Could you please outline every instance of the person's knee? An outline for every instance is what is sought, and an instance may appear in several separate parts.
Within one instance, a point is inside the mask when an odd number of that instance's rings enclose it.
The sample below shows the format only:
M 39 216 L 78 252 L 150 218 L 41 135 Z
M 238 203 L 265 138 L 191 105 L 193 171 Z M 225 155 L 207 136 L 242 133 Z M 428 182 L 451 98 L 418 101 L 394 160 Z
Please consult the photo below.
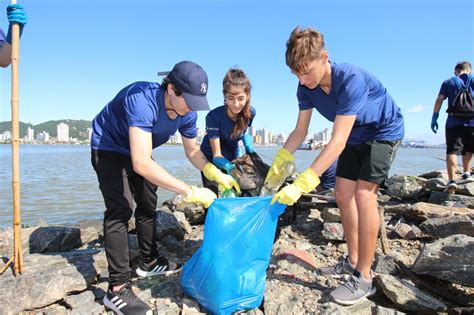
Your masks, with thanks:
M 374 204 L 376 207 L 377 198 L 377 194 L 372 191 L 365 189 L 357 189 L 355 192 L 354 197 L 357 205 L 358 204 L 368 204 L 366 203 Z
M 352 198 L 352 192 L 342 188 L 336 186 L 335 193 L 335 197 L 336 201 L 339 206 L 339 207 L 343 207 L 348 204 L 349 204 Z

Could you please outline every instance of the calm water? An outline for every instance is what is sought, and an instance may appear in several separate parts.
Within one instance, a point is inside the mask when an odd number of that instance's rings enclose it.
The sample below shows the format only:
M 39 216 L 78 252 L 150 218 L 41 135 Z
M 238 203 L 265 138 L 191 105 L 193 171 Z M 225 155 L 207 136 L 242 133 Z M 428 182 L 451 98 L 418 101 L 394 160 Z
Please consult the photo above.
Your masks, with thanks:
M 72 222 L 87 218 L 102 218 L 102 214 L 105 207 L 99 190 L 96 176 L 90 163 L 90 146 L 30 145 L 22 145 L 20 149 L 21 181 L 21 223 L 33 225 L 40 220 L 50 224 Z M 434 170 L 444 169 L 445 163 L 435 157 L 444 157 L 444 149 L 405 149 L 401 148 L 398 152 L 390 174 L 404 174 L 415 175 Z M 154 150 L 153 156 L 160 164 L 173 175 L 190 184 L 201 184 L 200 174 L 186 158 L 182 147 L 166 146 Z M 0 227 L 12 226 L 11 156 L 11 145 L 0 145 Z M 320 151 L 298 151 L 295 153 L 297 169 L 302 170 L 308 166 Z M 257 148 L 258 152 L 264 160 L 270 163 L 279 148 Z M 159 203 L 171 197 L 174 194 L 158 188 Z

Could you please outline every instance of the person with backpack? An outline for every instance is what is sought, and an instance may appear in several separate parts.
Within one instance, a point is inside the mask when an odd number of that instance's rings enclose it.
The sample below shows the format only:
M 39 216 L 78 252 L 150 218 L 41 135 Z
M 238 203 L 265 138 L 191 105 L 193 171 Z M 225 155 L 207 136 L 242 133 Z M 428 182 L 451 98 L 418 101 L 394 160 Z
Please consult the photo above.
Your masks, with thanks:
M 445 127 L 446 147 L 446 159 L 448 176 L 447 191 L 455 191 L 458 187 L 455 178 L 455 174 L 457 167 L 457 155 L 462 155 L 462 161 L 463 169 L 462 180 L 471 180 L 471 166 L 472 154 L 474 151 L 474 110 L 472 107 L 472 98 L 474 87 L 474 81 L 471 74 L 471 64 L 467 61 L 463 61 L 456 64 L 454 72 L 455 76 L 444 81 L 441 86 L 438 97 L 435 102 L 431 123 L 431 128 L 434 133 L 437 133 L 439 112 L 443 102 L 448 97 L 448 116 Z

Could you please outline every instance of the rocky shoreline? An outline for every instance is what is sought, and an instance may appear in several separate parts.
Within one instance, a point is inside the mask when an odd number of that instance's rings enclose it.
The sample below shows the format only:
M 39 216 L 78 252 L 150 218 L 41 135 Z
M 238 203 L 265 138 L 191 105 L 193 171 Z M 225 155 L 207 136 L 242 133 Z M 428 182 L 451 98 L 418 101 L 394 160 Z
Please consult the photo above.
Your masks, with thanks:
M 356 305 L 344 307 L 330 301 L 329 292 L 339 284 L 337 280 L 318 275 L 317 268 L 333 264 L 347 251 L 339 211 L 330 191 L 323 192 L 327 198 L 305 197 L 294 212 L 285 214 L 274 245 L 271 261 L 268 269 L 264 302 L 260 309 L 250 310 L 243 314 L 381 314 L 423 313 L 474 314 L 474 182 L 461 183 L 455 195 L 444 192 L 447 180 L 445 172 L 432 172 L 418 176 L 394 176 L 389 179 L 388 186 L 378 198 L 385 224 L 387 237 L 378 243 L 375 265 L 377 294 Z M 43 225 L 21 229 L 25 268 L 21 276 L 15 278 L 9 268 L 0 277 L 0 314 L 30 312 L 36 314 L 98 314 L 107 312 L 102 305 L 102 298 L 107 288 L 107 264 L 103 248 L 102 225 L 101 220 L 83 220 L 74 225 L 51 226 Z M 175 261 L 186 262 L 201 245 L 203 236 L 204 209 L 197 206 L 180 209 L 169 201 L 159 207 L 156 232 L 161 254 Z M 205 309 L 184 294 L 179 283 L 180 275 L 176 275 L 134 280 L 134 291 L 159 314 L 206 314 Z M 13 238 L 11 229 L 0 231 L 0 251 L 4 264 L 11 257 Z M 138 248 L 133 219 L 129 227 L 130 258 L 132 262 L 136 261 Z

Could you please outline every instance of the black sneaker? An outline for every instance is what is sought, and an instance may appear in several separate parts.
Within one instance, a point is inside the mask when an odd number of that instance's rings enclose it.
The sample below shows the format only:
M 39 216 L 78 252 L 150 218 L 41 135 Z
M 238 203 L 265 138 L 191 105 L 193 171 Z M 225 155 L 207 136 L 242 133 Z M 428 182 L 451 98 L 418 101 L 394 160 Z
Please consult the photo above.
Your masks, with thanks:
M 112 292 L 111 288 L 108 289 L 106 294 L 103 299 L 103 304 L 108 308 L 117 314 L 122 315 L 122 314 L 139 315 L 152 315 L 153 313 L 146 303 L 136 296 L 132 290 L 130 282 L 123 286 L 119 291 Z
M 169 262 L 165 257 L 159 257 L 159 258 L 147 264 L 141 261 L 140 261 L 136 270 L 136 274 L 141 277 L 148 277 L 158 275 L 170 275 L 178 272 L 182 269 L 182 264 L 178 263 Z
M 447 183 L 446 188 L 447 192 L 449 193 L 453 193 L 458 189 L 458 185 L 457 184 L 454 180 L 451 180 Z
M 462 180 L 468 181 L 472 179 L 470 172 L 464 172 L 462 175 Z

